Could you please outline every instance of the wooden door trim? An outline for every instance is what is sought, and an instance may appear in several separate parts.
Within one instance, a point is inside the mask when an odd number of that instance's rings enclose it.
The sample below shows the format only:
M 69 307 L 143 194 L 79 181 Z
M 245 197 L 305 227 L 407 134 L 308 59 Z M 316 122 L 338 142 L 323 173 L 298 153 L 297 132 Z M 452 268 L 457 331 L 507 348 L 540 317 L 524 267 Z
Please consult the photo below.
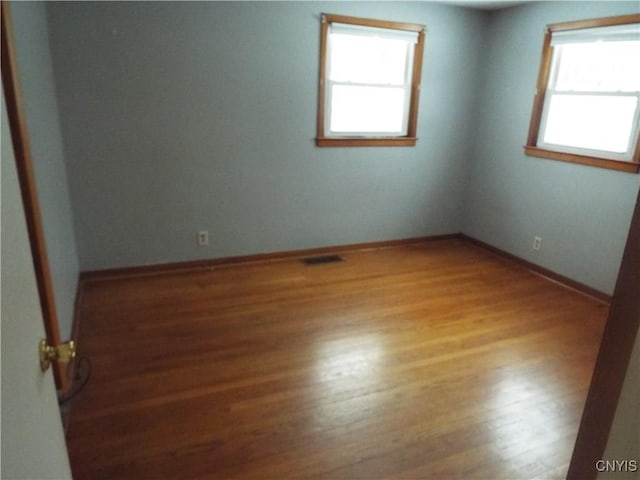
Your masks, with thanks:
M 19 81 L 8 1 L 1 1 L 1 58 L 2 80 L 10 129 L 20 188 L 25 214 L 39 297 L 47 340 L 54 345 L 61 343 L 56 309 L 40 209 L 26 124 L 26 120 Z M 57 362 L 52 362 L 56 387 L 66 392 L 69 386 L 63 365 Z M 37 362 L 37 345 L 34 344 L 34 362 Z
M 590 480 L 597 478 L 596 462 L 603 458 L 619 400 L 640 322 L 640 192 L 639 192 L 609 314 L 595 366 L 567 476 L 567 480 Z

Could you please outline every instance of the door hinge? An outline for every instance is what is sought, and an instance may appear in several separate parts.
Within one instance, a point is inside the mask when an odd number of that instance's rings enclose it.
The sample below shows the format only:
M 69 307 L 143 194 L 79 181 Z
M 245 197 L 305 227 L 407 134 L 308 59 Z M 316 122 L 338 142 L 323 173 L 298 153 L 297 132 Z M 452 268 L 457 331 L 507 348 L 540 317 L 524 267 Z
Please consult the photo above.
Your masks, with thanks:
M 46 340 L 42 339 L 39 343 L 39 355 L 41 371 L 45 372 L 48 369 L 52 361 L 67 363 L 76 356 L 76 349 L 75 342 L 71 340 L 55 346 L 48 345 Z

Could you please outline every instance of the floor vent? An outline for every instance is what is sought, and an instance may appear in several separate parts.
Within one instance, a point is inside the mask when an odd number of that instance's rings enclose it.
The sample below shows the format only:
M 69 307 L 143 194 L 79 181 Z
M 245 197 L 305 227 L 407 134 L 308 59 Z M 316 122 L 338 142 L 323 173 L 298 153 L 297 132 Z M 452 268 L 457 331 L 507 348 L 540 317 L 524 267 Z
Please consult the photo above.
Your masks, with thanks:
M 325 256 L 319 256 L 306 258 L 301 260 L 304 264 L 309 265 L 314 265 L 331 263 L 340 262 L 344 259 L 338 255 L 327 255 Z

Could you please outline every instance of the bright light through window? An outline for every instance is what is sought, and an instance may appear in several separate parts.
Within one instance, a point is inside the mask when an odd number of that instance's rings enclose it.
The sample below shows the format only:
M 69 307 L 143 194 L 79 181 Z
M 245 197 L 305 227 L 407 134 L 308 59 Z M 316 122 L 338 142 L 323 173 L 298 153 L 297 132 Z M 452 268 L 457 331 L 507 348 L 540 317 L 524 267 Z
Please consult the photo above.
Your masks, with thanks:
M 632 161 L 637 136 L 640 113 L 640 35 L 633 30 L 633 24 L 619 27 L 609 27 L 562 32 L 552 35 L 553 56 L 547 86 L 538 141 L 538 145 L 548 149 L 625 161 Z
M 551 97 L 548 109 L 548 115 L 546 127 L 544 133 L 544 143 L 624 154 L 628 149 L 631 136 L 634 117 L 637 107 L 637 99 L 633 97 L 570 95 L 562 95 L 556 94 Z
M 405 114 L 404 102 L 405 98 L 405 92 L 403 88 L 391 88 L 345 85 L 333 85 L 331 97 L 331 112 L 330 123 L 332 132 L 355 133 L 362 132 L 402 134 Z
M 584 91 L 605 92 L 609 91 L 636 92 L 640 90 L 640 41 L 623 41 L 621 42 L 593 42 L 581 44 L 570 44 L 558 46 L 562 50 L 557 55 L 561 56 L 556 87 L 557 91 Z
M 323 16 L 323 45 L 321 53 L 320 108 L 317 145 L 324 146 L 348 145 L 350 141 L 356 140 L 358 145 L 414 145 L 416 138 L 417 99 L 424 27 L 419 25 L 328 15 Z
M 390 39 L 385 39 L 369 36 L 338 34 L 330 34 L 331 49 L 330 54 L 330 72 L 329 76 L 332 81 L 341 82 L 368 83 L 384 85 L 404 85 L 406 80 L 407 42 Z
M 329 135 L 406 135 L 407 131 L 411 83 L 410 68 L 413 50 L 413 42 L 417 35 L 396 38 L 386 30 L 374 28 L 352 27 L 344 25 L 332 26 L 329 36 L 329 59 L 328 64 L 329 74 L 328 107 L 330 112 L 328 130 Z

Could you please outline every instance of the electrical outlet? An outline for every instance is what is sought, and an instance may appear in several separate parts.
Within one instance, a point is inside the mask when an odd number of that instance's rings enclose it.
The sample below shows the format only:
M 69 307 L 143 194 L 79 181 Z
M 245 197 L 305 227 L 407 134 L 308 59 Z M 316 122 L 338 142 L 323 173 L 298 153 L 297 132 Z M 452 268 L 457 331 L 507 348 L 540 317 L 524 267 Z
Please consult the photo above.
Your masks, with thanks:
M 204 230 L 203 231 L 199 231 L 197 235 L 197 245 L 200 246 L 208 246 L 209 244 L 209 236 L 208 231 Z
M 534 236 L 532 246 L 533 250 L 538 251 L 541 249 L 542 239 L 540 236 Z

